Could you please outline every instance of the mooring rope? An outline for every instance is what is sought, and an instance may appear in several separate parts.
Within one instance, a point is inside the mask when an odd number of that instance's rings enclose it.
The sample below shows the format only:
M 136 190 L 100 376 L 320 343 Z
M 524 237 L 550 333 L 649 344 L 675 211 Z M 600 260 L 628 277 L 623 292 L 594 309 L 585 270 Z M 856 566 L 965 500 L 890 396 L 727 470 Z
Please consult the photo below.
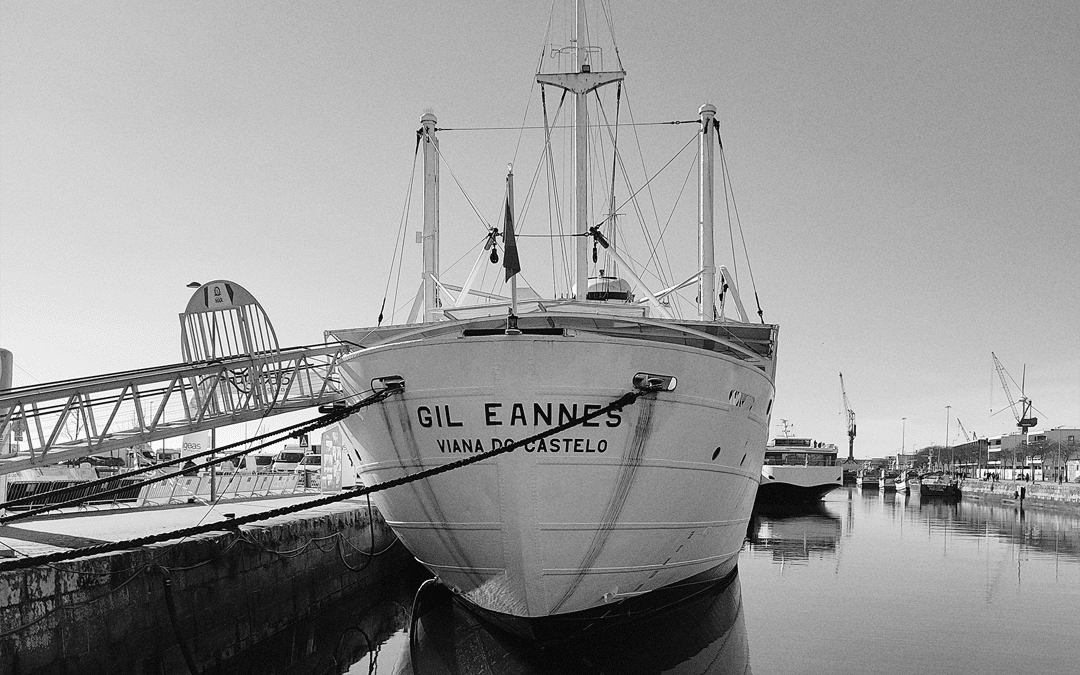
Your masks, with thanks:
M 0 562 L 0 571 L 28 568 L 45 564 L 139 547 L 170 540 L 202 534 L 212 531 L 223 531 L 234 530 L 243 525 L 273 518 L 378 492 L 461 468 L 519 448 L 583 424 L 612 411 L 619 410 L 636 402 L 638 398 L 654 392 L 650 389 L 641 389 L 626 393 L 605 406 L 575 419 L 516 442 L 459 460 L 371 486 L 362 487 L 305 502 L 267 511 L 233 518 L 223 522 L 209 523 L 152 535 L 13 560 Z
M 341 408 L 316 419 L 302 422 L 271 432 L 223 446 L 119 474 L 46 492 L 31 495 L 0 504 L 0 509 L 8 509 L 37 501 L 46 498 L 74 492 L 84 492 L 100 485 L 116 482 L 126 478 L 201 458 L 268 438 L 272 439 L 256 446 L 204 462 L 203 467 L 220 464 L 251 453 L 277 443 L 286 438 L 297 437 L 340 421 L 361 409 L 383 400 L 400 389 L 387 389 L 376 393 L 356 403 Z M 97 499 L 174 478 L 184 474 L 191 469 L 186 468 L 180 471 L 164 474 L 136 483 L 116 487 L 111 489 L 93 492 L 64 502 L 49 504 L 23 512 L 0 517 L 0 525 L 32 517 L 48 511 L 78 505 L 90 499 Z

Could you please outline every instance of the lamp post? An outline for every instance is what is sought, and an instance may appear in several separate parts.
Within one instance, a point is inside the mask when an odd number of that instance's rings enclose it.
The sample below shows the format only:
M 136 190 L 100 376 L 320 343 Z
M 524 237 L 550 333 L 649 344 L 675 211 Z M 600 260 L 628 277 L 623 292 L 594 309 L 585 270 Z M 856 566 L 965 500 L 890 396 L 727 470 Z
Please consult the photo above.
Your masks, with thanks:
M 947 405 L 945 406 L 947 413 L 946 433 L 945 440 L 945 450 L 949 450 L 949 428 L 950 420 L 951 406 Z M 950 451 L 950 467 L 952 463 L 952 456 Z
M 210 464 L 210 500 L 212 504 L 216 501 L 216 464 Z M 213 450 L 216 448 L 216 428 L 210 429 L 210 449 Z M 195 281 L 191 281 L 185 287 L 195 289 L 201 288 L 202 283 Z M 216 452 L 210 455 L 212 461 L 215 457 Z
M 906 417 L 902 417 L 902 441 L 900 453 L 903 455 L 906 455 Z

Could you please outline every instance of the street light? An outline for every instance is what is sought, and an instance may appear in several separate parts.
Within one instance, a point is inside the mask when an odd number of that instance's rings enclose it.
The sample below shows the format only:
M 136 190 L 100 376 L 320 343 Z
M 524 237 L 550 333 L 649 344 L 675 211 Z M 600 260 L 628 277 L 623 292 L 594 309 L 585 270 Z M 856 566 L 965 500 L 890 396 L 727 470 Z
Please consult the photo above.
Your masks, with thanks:
M 216 464 L 211 464 L 210 469 L 210 497 L 211 503 L 216 502 Z M 216 448 L 216 428 L 211 428 L 210 433 L 210 449 L 213 450 Z M 191 281 L 185 287 L 195 289 L 201 288 L 202 283 L 195 281 Z M 216 453 L 210 455 L 211 461 L 215 459 Z
M 945 449 L 950 450 L 949 444 L 949 427 L 950 421 L 951 405 L 947 405 L 945 406 L 947 413 L 946 433 L 945 440 Z M 951 450 L 950 453 L 950 467 L 952 464 L 952 455 Z

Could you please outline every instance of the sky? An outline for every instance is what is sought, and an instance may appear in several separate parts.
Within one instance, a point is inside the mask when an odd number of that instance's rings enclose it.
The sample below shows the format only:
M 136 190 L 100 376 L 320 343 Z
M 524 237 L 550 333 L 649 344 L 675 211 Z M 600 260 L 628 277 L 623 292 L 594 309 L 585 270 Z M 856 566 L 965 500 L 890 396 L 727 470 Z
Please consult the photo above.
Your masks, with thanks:
M 847 446 L 839 372 L 858 422 L 855 457 L 878 457 L 963 439 L 956 420 L 979 437 L 1011 432 L 1016 426 L 991 360 L 992 351 L 1034 403 L 1040 427 L 1080 425 L 1080 3 L 1070 1 L 958 2 L 624 2 L 610 6 L 634 122 L 693 120 L 704 101 L 717 105 L 726 157 L 764 319 L 781 327 L 772 436 L 786 419 L 795 434 Z M 16 386 L 178 362 L 179 316 L 191 293 L 187 282 L 229 278 L 252 292 L 266 309 L 284 346 L 320 343 L 325 329 L 374 325 L 389 280 L 403 214 L 409 212 L 401 299 L 416 291 L 420 192 L 406 211 L 419 116 L 432 110 L 446 128 L 515 128 L 538 111 L 533 77 L 548 25 L 548 3 L 288 2 L 0 2 L 0 346 L 14 352 Z M 444 132 L 439 141 L 450 172 L 443 172 L 444 261 L 456 260 L 468 250 L 447 242 L 451 228 L 463 224 L 474 244 L 477 218 L 451 184 L 461 182 L 485 219 L 497 223 L 508 162 L 524 188 L 534 169 L 518 131 Z M 648 149 L 683 146 L 694 128 L 640 126 L 640 142 Z M 693 222 L 670 250 L 693 255 Z

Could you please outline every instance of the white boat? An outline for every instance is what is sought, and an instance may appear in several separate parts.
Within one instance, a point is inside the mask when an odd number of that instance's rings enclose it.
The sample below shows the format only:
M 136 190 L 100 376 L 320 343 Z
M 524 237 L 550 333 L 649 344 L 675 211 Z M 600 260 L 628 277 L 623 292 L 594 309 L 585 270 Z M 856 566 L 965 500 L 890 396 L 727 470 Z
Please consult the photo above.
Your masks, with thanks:
M 819 443 L 810 438 L 777 437 L 766 448 L 757 499 L 757 504 L 787 504 L 819 501 L 827 493 L 843 485 L 842 467 L 837 463 L 838 447 L 834 444 Z
M 918 473 L 912 470 L 904 470 L 899 473 L 895 480 L 895 488 L 898 493 L 902 493 L 909 494 L 913 493 L 918 494 L 920 490 L 920 483 Z
M 595 411 L 637 387 L 652 391 L 634 404 L 511 452 L 372 495 L 382 515 L 417 559 L 474 608 L 520 633 L 535 636 L 556 621 L 612 612 L 613 606 L 686 581 L 720 578 L 734 571 L 757 489 L 773 401 L 777 326 L 748 320 L 732 276 L 714 262 L 712 247 L 713 154 L 718 146 L 713 105 L 700 108 L 700 219 L 686 222 L 687 240 L 700 242 L 693 277 L 675 287 L 651 291 L 621 252 L 624 238 L 615 236 L 611 219 L 596 227 L 585 209 L 590 126 L 586 106 L 596 99 L 595 88 L 622 80 L 623 71 L 593 70 L 594 49 L 573 47 L 576 64 L 569 72 L 537 73 L 538 82 L 575 102 L 576 220 L 565 241 L 574 244 L 572 286 L 545 298 L 519 290 L 512 264 L 506 269 L 510 295 L 476 291 L 472 276 L 453 287 L 438 265 L 438 146 L 435 114 L 424 114 L 418 142 L 425 155 L 425 214 L 423 283 L 413 313 L 420 322 L 328 332 L 358 349 L 340 363 L 341 384 L 356 396 L 385 385 L 397 393 L 343 423 L 363 458 L 359 474 L 368 486 L 496 449 Z M 516 259 L 512 184 L 509 180 L 501 244 L 494 227 L 488 242 Z M 683 317 L 671 295 L 684 286 L 705 300 Z M 602 271 L 594 253 L 598 246 L 612 259 Z M 529 248 L 520 247 L 520 268 L 529 269 Z M 583 34 L 584 8 L 577 8 L 577 35 Z

